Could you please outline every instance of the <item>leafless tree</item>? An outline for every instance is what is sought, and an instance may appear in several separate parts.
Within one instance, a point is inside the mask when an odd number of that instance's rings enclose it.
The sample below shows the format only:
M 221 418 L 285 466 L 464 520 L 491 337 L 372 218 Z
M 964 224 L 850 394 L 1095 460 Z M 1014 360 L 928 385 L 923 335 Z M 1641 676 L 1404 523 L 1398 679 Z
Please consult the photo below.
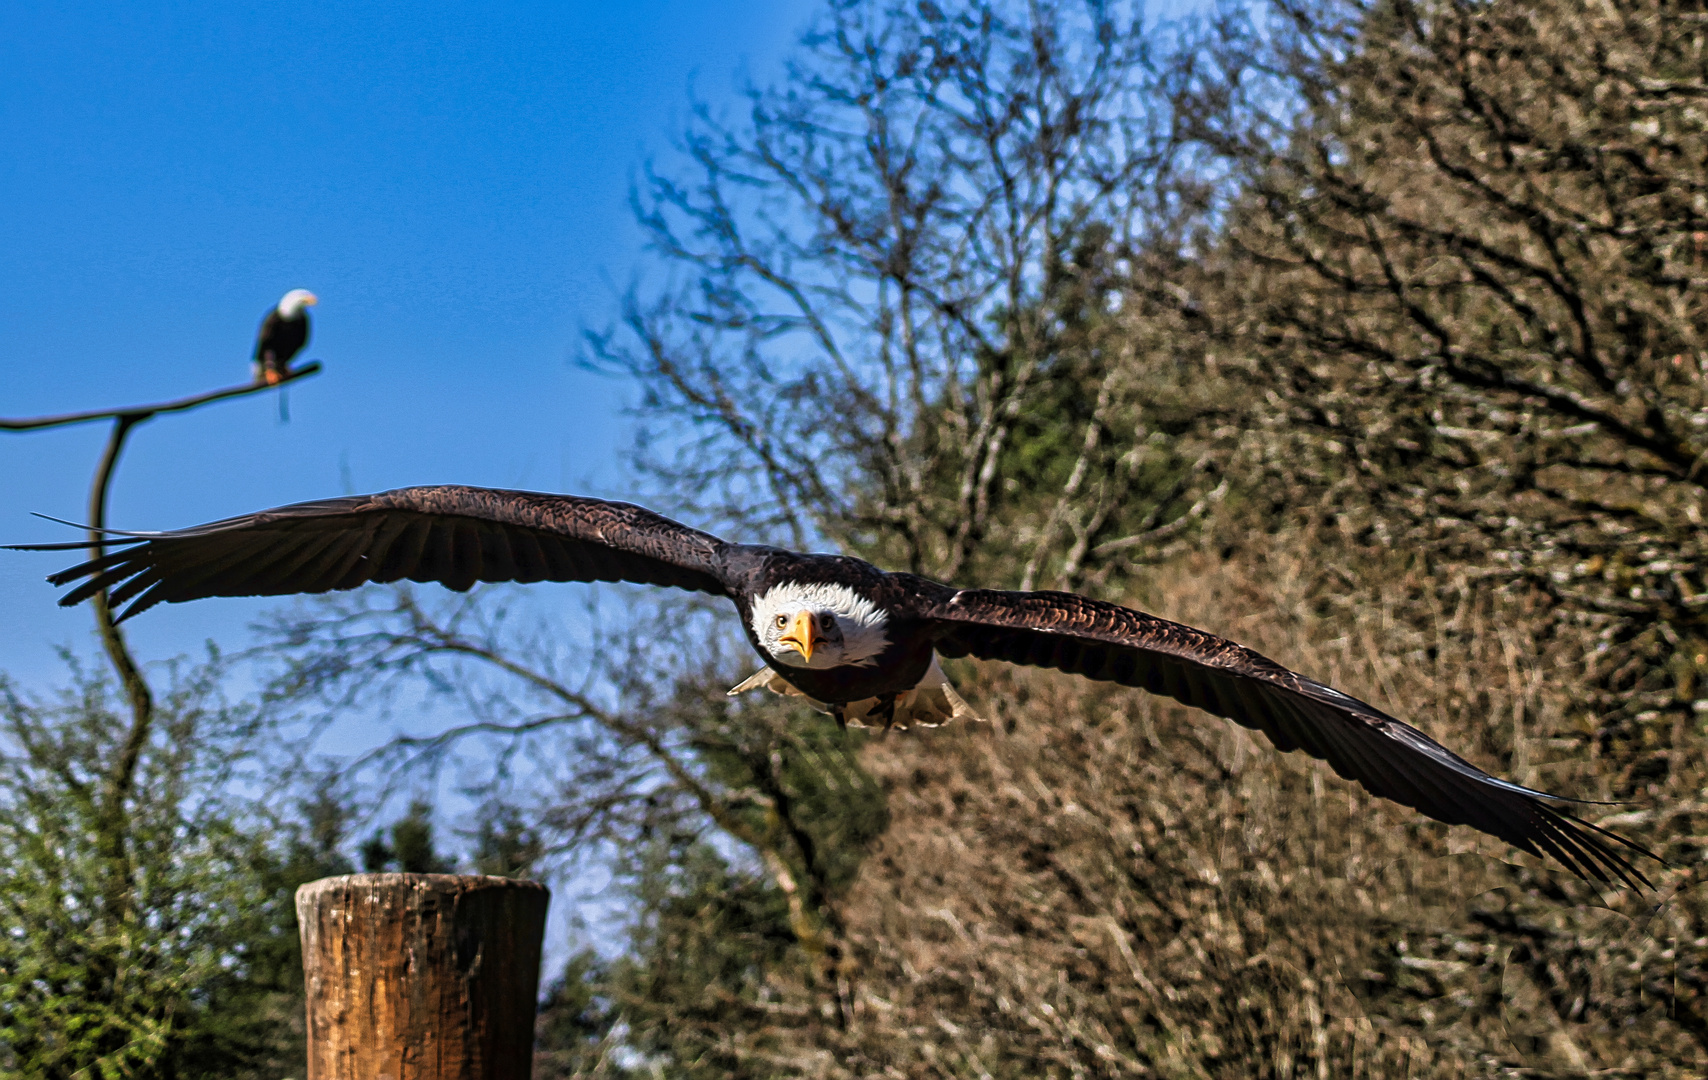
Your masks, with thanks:
M 1442 583 L 1461 575 L 1549 597 L 1567 634 L 1585 636 L 1604 749 L 1644 742 L 1643 721 L 1689 700 L 1708 661 L 1708 571 L 1700 538 L 1708 446 L 1708 310 L 1702 301 L 1708 278 L 1708 83 L 1701 14 L 1688 5 L 1640 2 L 1524 4 L 1284 4 L 1274 63 L 1309 117 L 1285 141 L 1271 138 L 1258 106 L 1216 112 L 1211 140 L 1245 167 L 1248 194 L 1231 228 L 1221 326 L 1286 417 L 1266 454 L 1289 510 L 1335 515 L 1362 542 L 1402 546 L 1431 561 Z
M 1216 484 L 1205 449 L 1184 438 L 1183 415 L 1214 407 L 1212 393 L 1180 364 L 1176 345 L 1191 319 L 1170 279 L 1223 190 L 1177 127 L 1170 100 L 1197 76 L 1180 34 L 1144 27 L 1138 5 L 1103 2 L 933 4 L 838 0 L 809 35 L 780 85 L 749 89 L 747 114 L 731 121 L 701 107 L 683 138 L 681 161 L 649 168 L 635 194 L 636 213 L 665 265 L 667 280 L 629 293 L 620 328 L 589 336 L 588 363 L 638 379 L 652 436 L 640 457 L 664 490 L 705 516 L 738 520 L 798 546 L 824 540 L 947 579 L 967 574 L 975 562 L 1007 579 L 1076 581 L 1088 565 L 1142 552 L 1148 533 L 1183 519 Z M 1013 503 L 1044 504 L 1017 524 Z

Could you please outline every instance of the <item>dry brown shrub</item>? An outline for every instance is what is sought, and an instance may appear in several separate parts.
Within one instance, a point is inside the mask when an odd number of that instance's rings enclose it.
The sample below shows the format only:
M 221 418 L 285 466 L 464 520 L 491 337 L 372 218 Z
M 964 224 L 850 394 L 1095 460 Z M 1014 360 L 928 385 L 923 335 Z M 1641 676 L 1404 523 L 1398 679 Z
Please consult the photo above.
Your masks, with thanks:
M 1671 894 L 1692 874 L 1662 871 L 1660 899 L 1601 892 L 1467 829 L 1449 829 L 1376 798 L 1298 755 L 1281 755 L 1244 730 L 1164 700 L 1046 673 L 992 668 L 978 673 L 976 692 L 993 725 L 892 737 L 869 748 L 864 762 L 888 789 L 893 824 L 848 899 L 847 1023 L 798 1028 L 777 1060 L 814 1073 L 867 1076 L 1216 1076 L 1701 1075 L 1708 1064 L 1698 987 L 1707 945 L 1698 908 Z M 1308 543 L 1227 561 L 1205 553 L 1158 574 L 1138 602 L 1163 615 L 1215 629 L 1405 717 L 1480 764 L 1548 789 L 1592 798 L 1606 794 L 1587 718 L 1573 711 L 1571 658 L 1547 653 L 1529 633 L 1546 620 L 1522 600 L 1462 591 L 1460 605 L 1414 618 L 1435 592 L 1384 565 L 1327 565 Z M 1587 807 L 1646 839 L 1657 834 L 1645 810 Z M 1680 832 L 1698 803 L 1681 798 L 1661 827 Z

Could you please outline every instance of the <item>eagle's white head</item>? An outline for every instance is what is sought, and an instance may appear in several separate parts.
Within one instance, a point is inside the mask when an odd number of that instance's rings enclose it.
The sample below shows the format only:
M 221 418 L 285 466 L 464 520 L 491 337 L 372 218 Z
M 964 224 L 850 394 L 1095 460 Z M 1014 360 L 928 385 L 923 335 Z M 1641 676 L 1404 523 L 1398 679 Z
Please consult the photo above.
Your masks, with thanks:
M 889 616 L 875 604 L 844 585 L 781 583 L 753 600 L 751 625 L 760 644 L 770 656 L 785 666 L 819 669 L 847 666 L 871 666 L 889 644 L 885 629 Z
M 312 306 L 318 304 L 318 298 L 311 292 L 305 289 L 293 289 L 284 295 L 277 306 L 278 313 L 284 318 L 296 318 L 305 307 Z

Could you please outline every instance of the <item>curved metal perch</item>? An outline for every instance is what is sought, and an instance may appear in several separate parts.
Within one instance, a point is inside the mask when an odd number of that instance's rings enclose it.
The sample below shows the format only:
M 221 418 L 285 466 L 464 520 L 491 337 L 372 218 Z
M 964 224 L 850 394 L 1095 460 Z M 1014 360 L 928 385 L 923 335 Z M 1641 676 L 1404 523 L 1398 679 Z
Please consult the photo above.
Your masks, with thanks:
M 319 373 L 322 366 L 319 361 L 311 361 L 291 370 L 276 383 L 253 382 L 161 403 L 122 408 L 88 411 L 25 419 L 0 419 L 0 430 L 22 431 L 48 428 L 104 419 L 128 420 L 131 426 L 162 413 L 182 411 L 215 401 L 242 396 L 284 386 L 299 379 Z

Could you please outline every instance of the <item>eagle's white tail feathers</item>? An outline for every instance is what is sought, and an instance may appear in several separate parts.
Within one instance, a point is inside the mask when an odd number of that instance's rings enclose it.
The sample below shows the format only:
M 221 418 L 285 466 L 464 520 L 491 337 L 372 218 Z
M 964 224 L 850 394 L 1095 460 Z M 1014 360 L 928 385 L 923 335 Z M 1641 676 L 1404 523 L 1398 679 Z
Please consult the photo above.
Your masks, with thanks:
M 939 726 L 957 720 L 985 722 L 949 683 L 937 660 L 934 656 L 930 668 L 914 688 L 901 695 L 895 706 L 893 727 L 905 729 L 910 726 Z M 808 697 L 778 673 L 766 666 L 727 692 L 731 697 L 761 687 L 779 695 L 803 697 L 812 709 L 829 715 L 832 711 L 829 705 Z M 845 705 L 844 715 L 849 725 L 858 727 L 877 726 L 878 698 L 870 698 Z

